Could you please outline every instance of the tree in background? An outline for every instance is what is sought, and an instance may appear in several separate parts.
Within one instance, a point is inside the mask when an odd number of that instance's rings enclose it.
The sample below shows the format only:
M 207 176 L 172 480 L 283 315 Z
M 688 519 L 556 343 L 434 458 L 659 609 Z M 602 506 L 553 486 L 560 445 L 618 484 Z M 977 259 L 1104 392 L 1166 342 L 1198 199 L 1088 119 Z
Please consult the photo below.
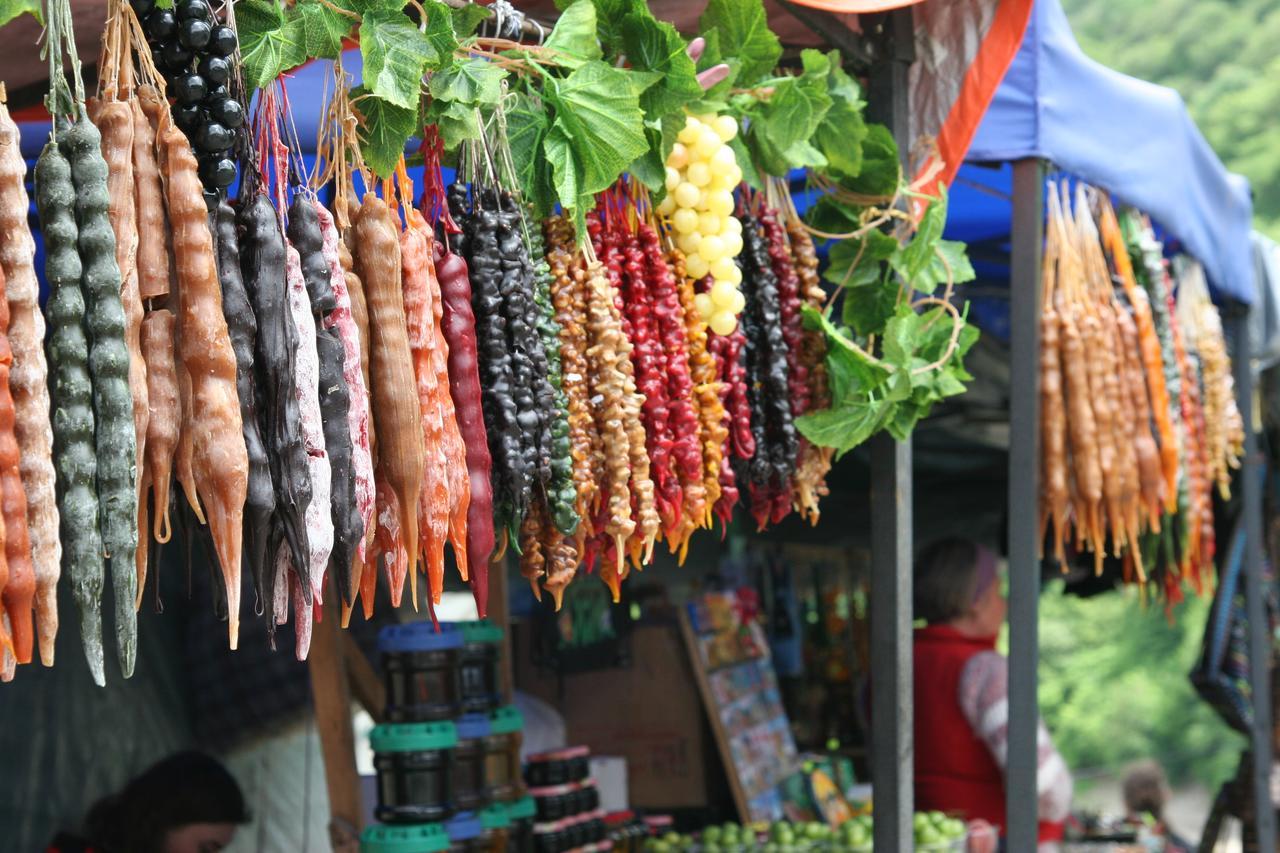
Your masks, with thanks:
M 1253 185 L 1256 228 L 1280 239 L 1280 124 L 1274 120 L 1280 112 L 1280 54 L 1274 47 L 1280 40 L 1280 5 L 1262 0 L 1062 0 L 1079 42 L 1089 56 L 1122 72 L 1179 90 L 1202 132 L 1229 169 L 1245 175 Z
M 1213 790 L 1234 773 L 1243 742 L 1195 692 L 1187 677 L 1199 654 L 1210 599 L 1191 596 L 1168 617 L 1162 607 L 1144 605 L 1136 590 L 1124 589 L 1087 599 L 1063 595 L 1060 583 L 1048 587 L 1040 602 L 1040 698 L 1042 715 L 1069 766 L 1077 773 L 1099 770 L 1118 774 L 1124 765 L 1136 759 L 1153 758 L 1162 763 L 1174 785 L 1194 781 Z

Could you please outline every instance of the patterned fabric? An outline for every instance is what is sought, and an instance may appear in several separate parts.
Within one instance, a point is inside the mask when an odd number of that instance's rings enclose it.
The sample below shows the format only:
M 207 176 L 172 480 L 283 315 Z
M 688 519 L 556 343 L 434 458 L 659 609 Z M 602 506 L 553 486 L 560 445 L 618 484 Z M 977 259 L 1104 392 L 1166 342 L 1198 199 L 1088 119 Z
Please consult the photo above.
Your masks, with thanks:
M 978 653 L 968 661 L 961 675 L 959 687 L 959 702 L 964 715 L 973 729 L 987 746 L 1003 771 L 1007 769 L 1008 745 L 1008 661 L 996 651 Z M 1057 823 L 1064 821 L 1069 814 L 1073 790 L 1072 778 L 1065 762 L 1052 743 L 1047 729 L 1041 720 L 1038 726 L 1038 762 L 1037 785 L 1039 818 L 1043 821 Z

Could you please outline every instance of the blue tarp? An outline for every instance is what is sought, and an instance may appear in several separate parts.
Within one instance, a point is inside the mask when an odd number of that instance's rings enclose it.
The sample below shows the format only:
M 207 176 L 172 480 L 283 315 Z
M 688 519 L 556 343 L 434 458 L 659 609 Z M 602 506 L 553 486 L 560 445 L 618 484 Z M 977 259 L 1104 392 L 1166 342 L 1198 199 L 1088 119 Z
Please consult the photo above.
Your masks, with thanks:
M 1011 170 L 973 166 L 1036 157 L 1050 161 L 1053 167 L 1113 194 L 1116 199 L 1148 213 L 1186 251 L 1201 261 L 1216 293 L 1247 303 L 1254 302 L 1255 290 L 1250 242 L 1252 207 L 1247 180 L 1228 172 L 1193 122 L 1176 91 L 1123 75 L 1088 58 L 1077 44 L 1059 0 L 1036 0 L 1022 45 L 977 132 L 952 196 L 949 236 L 969 242 L 1007 241 L 1011 216 Z

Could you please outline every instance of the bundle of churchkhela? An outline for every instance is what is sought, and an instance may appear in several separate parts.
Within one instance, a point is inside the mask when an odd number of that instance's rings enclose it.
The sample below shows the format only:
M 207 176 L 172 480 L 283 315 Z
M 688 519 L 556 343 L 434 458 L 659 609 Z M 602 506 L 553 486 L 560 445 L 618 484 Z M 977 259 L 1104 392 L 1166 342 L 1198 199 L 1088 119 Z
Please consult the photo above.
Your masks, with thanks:
M 883 429 L 901 439 L 937 400 L 964 390 L 963 356 L 977 334 L 951 302 L 953 286 L 973 276 L 960 246 L 940 240 L 946 197 L 903 182 L 894 145 L 862 121 L 860 93 L 835 54 L 805 51 L 803 71 L 778 71 L 767 44 L 747 69 L 727 44 L 715 61 L 642 9 L 625 24 L 671 43 L 666 71 L 620 65 L 621 42 L 578 0 L 552 47 L 504 57 L 460 15 L 425 34 L 411 19 L 347 11 L 342 3 L 289 6 L 276 18 L 201 0 L 164 8 L 147 0 L 110 0 L 95 98 L 84 98 L 65 0 L 47 4 L 53 134 L 34 171 L 50 298 L 41 314 L 16 126 L 0 106 L 0 267 L 4 289 L 0 344 L 0 678 L 31 660 L 36 636 L 44 664 L 52 664 L 58 579 L 69 584 L 92 677 L 105 682 L 101 608 L 110 588 L 120 671 L 129 676 L 136 652 L 136 614 L 149 584 L 159 602 L 157 548 L 175 536 L 205 547 L 233 649 L 244 610 L 263 618 L 274 646 L 279 625 L 293 624 L 293 654 L 305 659 L 321 607 L 371 616 L 380 585 L 392 604 L 438 605 L 451 572 L 470 585 L 480 615 L 487 611 L 489 572 L 509 563 L 558 606 L 579 573 L 596 574 L 618 600 L 621 583 L 663 548 L 683 561 L 694 533 L 743 522 L 760 531 L 794 513 L 816 524 L 833 459 Z M 303 58 L 261 48 L 302 23 L 306 53 L 335 60 L 313 162 L 295 131 L 285 73 Z M 361 87 L 342 70 L 341 36 L 372 28 L 431 43 L 416 63 L 397 52 Z M 1187 492 L 1187 507 L 1203 508 L 1203 484 L 1225 481 L 1235 433 L 1195 425 L 1212 449 Z M 1194 332 L 1169 339 L 1187 364 L 1217 376 L 1226 362 L 1200 306 Z M 801 219 L 784 176 L 801 165 L 823 200 Z M 728 27 L 759 4 L 745 0 L 708 12 L 704 30 Z M 1109 516 L 1100 477 L 1098 500 L 1082 507 L 1091 542 Z M 817 105 L 803 128 L 787 121 L 784 100 L 797 94 Z M 1231 397 L 1186 390 L 1187 405 L 1225 410 Z M 900 214 L 908 192 L 927 210 L 921 223 Z M 862 366 L 864 383 L 828 381 L 850 375 L 850 358 Z M 1146 530 L 1125 516 L 1124 542 Z M 434 20 L 444 9 L 432 0 L 418 10 Z M 731 85 L 746 85 L 750 94 L 723 101 Z
M 1122 559 L 1125 581 L 1151 585 L 1172 603 L 1180 599 L 1184 581 L 1199 593 L 1211 582 L 1215 542 L 1212 492 L 1216 489 L 1225 497 L 1243 447 L 1243 426 L 1236 404 L 1220 319 L 1197 267 L 1182 279 L 1175 299 L 1173 280 L 1151 225 L 1129 209 L 1116 214 L 1105 195 L 1077 184 L 1074 192 L 1051 183 L 1043 282 L 1041 378 L 1042 446 L 1041 526 L 1058 560 L 1066 561 L 1068 548 L 1091 552 L 1099 573 L 1107 553 Z

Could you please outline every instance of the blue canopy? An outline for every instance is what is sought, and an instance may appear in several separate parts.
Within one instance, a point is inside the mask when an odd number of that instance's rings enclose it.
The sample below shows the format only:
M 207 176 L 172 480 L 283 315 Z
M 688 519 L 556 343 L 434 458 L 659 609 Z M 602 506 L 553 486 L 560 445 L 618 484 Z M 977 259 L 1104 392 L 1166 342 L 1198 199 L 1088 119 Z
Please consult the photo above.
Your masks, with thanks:
M 1176 91 L 1123 75 L 1088 58 L 1077 44 L 1059 0 L 1036 0 L 1022 45 L 979 128 L 956 182 L 948 230 L 955 238 L 971 241 L 1007 238 L 1011 214 L 1009 169 L 994 170 L 972 166 L 1037 157 L 1151 215 L 1182 248 L 1201 262 L 1216 293 L 1247 303 L 1256 299 L 1250 240 L 1252 209 L 1249 185 L 1243 177 L 1228 172 L 1193 122 Z

